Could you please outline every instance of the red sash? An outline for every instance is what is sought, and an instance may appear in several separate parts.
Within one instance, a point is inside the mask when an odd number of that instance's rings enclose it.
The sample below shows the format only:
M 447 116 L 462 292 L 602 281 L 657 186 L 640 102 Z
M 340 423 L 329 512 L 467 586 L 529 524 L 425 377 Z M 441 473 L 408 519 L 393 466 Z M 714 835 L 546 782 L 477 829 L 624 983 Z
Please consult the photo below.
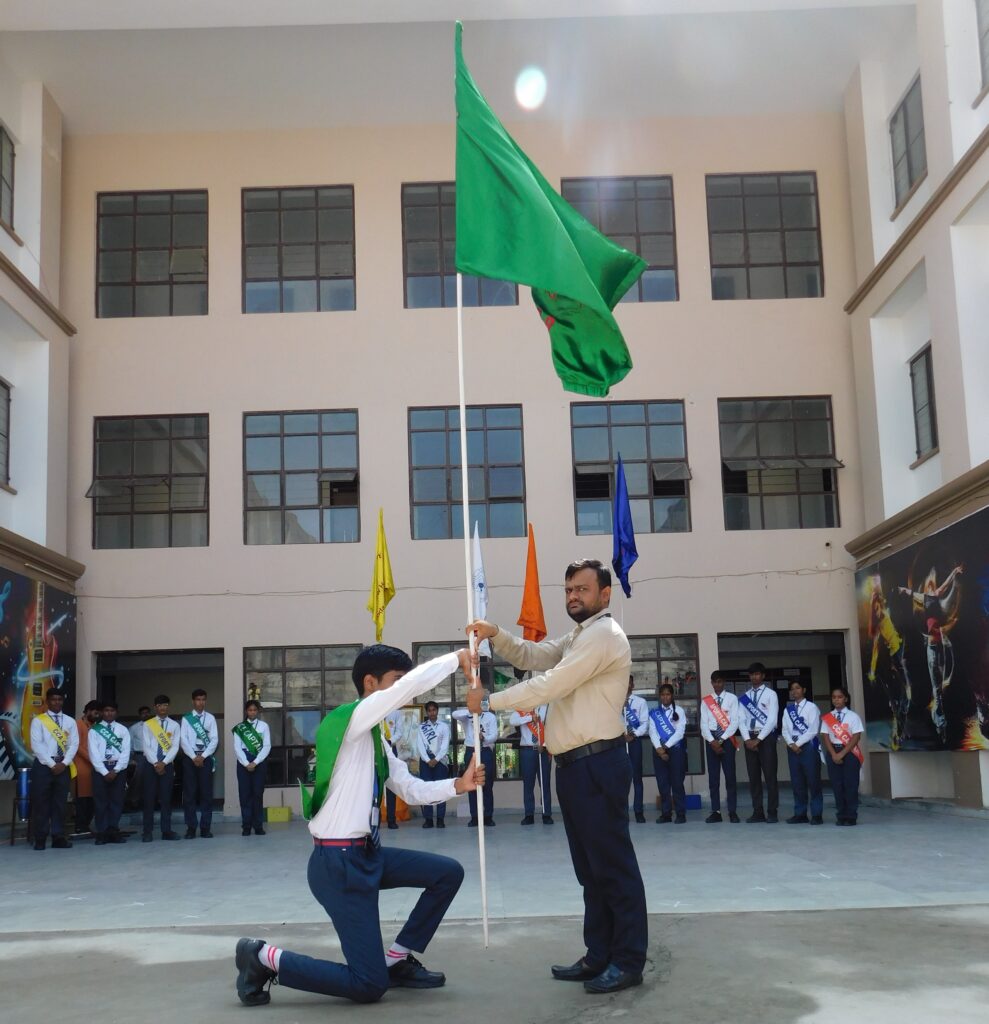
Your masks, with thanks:
M 544 746 L 544 722 L 535 723 L 530 716 L 530 721 L 525 723 L 538 746 Z M 518 715 L 526 714 L 525 712 L 517 710 Z
M 822 717 L 822 721 L 826 724 L 840 745 L 845 746 L 851 743 L 852 737 L 847 727 L 844 723 L 837 720 L 831 711 Z M 851 751 L 858 760 L 860 764 L 864 764 L 864 755 L 859 746 L 857 746 Z
M 723 708 L 717 704 L 716 696 L 709 694 L 704 697 L 703 701 L 715 719 L 718 726 L 723 731 L 730 727 L 730 720 Z M 729 740 L 737 750 L 740 745 L 737 735 L 732 735 Z

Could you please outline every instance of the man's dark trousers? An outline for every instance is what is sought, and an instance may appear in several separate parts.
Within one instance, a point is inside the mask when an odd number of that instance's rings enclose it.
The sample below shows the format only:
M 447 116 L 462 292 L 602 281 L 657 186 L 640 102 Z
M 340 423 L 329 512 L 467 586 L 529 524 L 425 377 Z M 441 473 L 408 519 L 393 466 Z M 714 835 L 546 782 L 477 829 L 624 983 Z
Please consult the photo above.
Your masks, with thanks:
M 70 770 L 67 768 L 59 774 L 53 774 L 52 769 L 35 759 L 31 771 L 31 830 L 35 841 L 45 840 L 49 833 L 49 827 L 53 836 L 62 837 L 65 833 L 65 816 L 66 804 L 70 786 Z
M 420 759 L 420 767 L 419 778 L 425 781 L 433 781 L 444 780 L 449 777 L 449 769 L 447 764 L 439 762 L 431 768 L 427 761 Z M 446 802 L 436 805 L 436 819 L 442 822 L 445 818 L 446 808 Z M 433 820 L 434 809 L 432 805 L 423 805 L 421 809 L 425 820 Z
M 535 747 L 519 746 L 520 766 L 523 783 L 523 793 L 524 815 L 531 817 L 535 815 L 535 790 L 539 773 L 539 757 Z M 542 815 L 552 815 L 551 783 L 551 757 L 545 749 L 541 753 L 542 789 Z
M 485 818 L 493 817 L 493 788 L 496 770 L 495 766 L 494 751 L 485 745 L 481 750 L 481 762 L 486 770 L 485 783 L 483 787 L 483 813 Z M 468 794 L 469 810 L 472 819 L 477 819 L 477 805 L 476 790 L 471 789 Z M 464 751 L 463 769 L 461 775 L 465 773 L 474 754 L 474 747 L 465 746 Z
M 145 776 L 143 786 L 143 796 L 144 800 L 142 830 L 144 835 L 151 835 L 154 827 L 154 814 L 156 801 L 161 803 L 160 822 L 163 835 L 172 831 L 172 796 L 174 780 L 174 763 L 167 764 L 163 773 L 159 776 L 151 762 L 144 761 Z
M 723 740 L 721 754 L 716 753 L 710 744 L 705 743 L 711 807 L 712 812 L 721 812 L 720 792 L 720 775 L 724 773 L 728 814 L 734 814 L 737 810 L 737 786 L 735 756 L 736 749 L 731 740 Z
M 629 832 L 627 802 L 632 770 L 624 743 L 607 750 L 556 767 L 556 788 L 576 876 L 583 889 L 585 909 L 584 924 L 585 960 L 591 968 L 603 968 L 611 962 L 626 972 L 641 973 L 645 963 L 648 938 L 645 891 Z
M 764 775 L 766 781 L 768 808 L 768 815 L 775 816 L 778 812 L 778 770 L 777 735 L 775 731 L 758 743 L 756 750 L 745 749 L 747 771 L 749 780 L 753 811 L 758 815 L 763 813 L 763 787 L 762 780 Z
M 199 816 L 199 828 L 205 832 L 210 830 L 212 815 L 213 789 L 213 757 L 205 757 L 202 766 L 197 767 L 191 758 L 183 755 L 182 764 L 183 800 L 184 816 L 187 829 L 195 829 L 197 825 L 197 811 Z
M 266 775 L 266 761 L 262 761 L 253 771 L 249 771 L 238 762 L 237 769 L 238 792 L 241 811 L 242 828 L 263 828 L 263 797 Z
M 389 986 L 378 911 L 379 890 L 397 888 L 420 888 L 423 892 L 396 941 L 415 952 L 424 952 L 460 887 L 464 876 L 462 865 L 450 858 L 411 850 L 359 847 L 316 847 L 309 860 L 308 879 L 311 892 L 329 915 L 341 944 L 345 963 L 332 963 L 285 950 L 281 955 L 278 976 L 279 985 L 367 1003 L 380 999 Z
M 644 805 L 642 765 L 642 738 L 637 736 L 631 741 L 627 743 L 627 751 L 630 762 L 633 793 L 633 813 L 642 814 L 644 810 Z
M 796 754 L 788 748 L 788 761 L 794 800 L 794 815 L 799 817 L 808 815 L 808 806 L 812 817 L 820 817 L 823 813 L 823 794 L 820 771 L 820 756 L 811 740 L 800 748 L 800 753 Z
M 119 772 L 113 780 L 109 781 L 94 768 L 92 781 L 96 831 L 98 835 L 104 835 L 109 831 L 118 831 L 120 819 L 123 809 L 126 780 L 126 772 Z

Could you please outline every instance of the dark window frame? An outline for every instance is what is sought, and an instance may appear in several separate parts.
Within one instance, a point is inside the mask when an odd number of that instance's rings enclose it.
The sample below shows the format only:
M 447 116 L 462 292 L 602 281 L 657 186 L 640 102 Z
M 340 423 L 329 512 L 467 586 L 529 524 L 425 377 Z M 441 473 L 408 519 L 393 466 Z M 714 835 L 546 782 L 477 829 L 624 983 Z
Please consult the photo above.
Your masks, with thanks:
M 0 222 L 13 233 L 14 227 L 14 200 L 16 148 L 12 137 L 4 125 L 0 124 Z M 3 156 L 4 152 L 9 152 L 10 164 L 10 171 L 9 178 L 3 174 Z M 4 208 L 9 205 L 9 218 L 3 215 Z
M 712 301 L 752 300 L 752 272 L 779 268 L 782 276 L 783 295 L 755 296 L 755 301 L 825 298 L 826 288 L 821 227 L 820 196 L 816 171 L 801 171 L 709 174 L 705 176 L 705 185 Z M 749 227 L 746 200 L 776 197 L 779 217 L 778 227 Z M 740 199 L 742 220 L 740 227 L 712 229 L 711 201 Z M 784 197 L 798 199 L 809 195 L 813 198 L 814 226 L 786 225 L 783 204 Z M 753 261 L 750 235 L 779 234 L 781 261 Z M 816 235 L 817 260 L 788 259 L 787 233 L 806 235 L 812 232 Z M 788 271 L 815 267 L 818 273 L 819 291 L 817 295 L 792 294 Z M 744 295 L 717 295 L 717 271 L 745 271 L 746 290 Z M 741 234 L 742 238 L 742 258 L 735 261 L 715 259 L 715 237 Z M 809 177 L 813 184 L 812 192 L 784 191 L 784 181 Z M 726 183 L 734 179 L 739 181 L 738 193 L 718 192 L 712 195 L 710 186 L 718 182 Z M 776 192 L 755 191 L 754 181 L 776 178 Z
M 456 308 L 456 267 L 446 270 L 445 251 L 448 244 L 455 247 L 455 182 L 451 181 L 424 181 L 420 182 L 402 182 L 400 190 L 400 200 L 402 236 L 403 303 L 404 309 Z M 418 206 L 427 206 L 432 204 L 406 203 L 407 189 L 436 188 L 437 227 L 438 233 L 436 240 L 439 251 L 439 271 L 435 273 L 409 271 L 409 245 L 418 241 L 429 242 L 430 238 L 408 239 L 406 210 Z M 507 282 L 465 274 L 463 278 L 463 304 L 465 308 L 518 307 L 518 285 L 513 282 Z M 440 301 L 439 305 L 421 304 L 409 304 L 409 278 L 432 278 L 439 277 Z M 486 282 L 490 282 L 496 290 L 506 285 L 511 285 L 513 302 L 485 301 Z M 453 233 L 448 237 L 444 229 L 444 208 L 448 209 L 454 225 Z M 453 202 L 443 201 L 448 191 L 454 192 Z M 453 290 L 452 295 L 447 295 L 448 277 Z
M 94 270 L 95 314 L 97 319 L 133 319 L 162 316 L 206 316 L 209 312 L 209 195 L 207 189 L 166 189 L 162 190 L 121 190 L 96 193 L 96 257 Z M 142 214 L 146 216 L 169 216 L 169 244 L 137 245 L 137 220 Z M 202 244 L 175 246 L 174 241 L 175 227 L 174 218 L 178 216 L 199 216 L 205 217 L 205 227 Z M 133 220 L 130 245 L 104 248 L 101 243 L 101 227 L 104 220 L 128 218 Z M 140 252 L 167 252 L 169 268 L 167 280 L 157 279 L 139 280 L 137 263 Z M 168 288 L 168 313 L 136 313 L 137 288 L 142 287 Z M 101 288 L 131 288 L 131 312 L 124 314 L 101 314 Z M 176 288 L 184 285 L 202 285 L 204 307 L 201 312 L 174 313 Z M 104 253 L 130 253 L 130 277 L 125 279 L 108 278 L 101 280 L 101 257 Z M 193 253 L 202 250 L 202 272 L 184 274 L 173 269 L 175 254 L 185 252 Z M 169 209 L 167 214 L 157 211 L 141 211 L 137 210 L 139 198 L 169 196 Z M 190 210 L 175 210 L 175 197 L 194 196 L 202 198 L 202 209 Z M 123 200 L 126 196 L 131 199 L 130 213 L 122 211 L 104 213 L 102 209 L 104 200 Z M 202 280 L 186 280 L 185 277 L 196 277 Z
M 413 541 L 462 540 L 455 528 L 455 523 L 463 519 L 458 513 L 462 506 L 462 497 L 455 497 L 453 475 L 459 485 L 461 477 L 461 464 L 450 460 L 450 438 L 459 436 L 459 427 L 451 427 L 451 413 L 459 413 L 458 406 L 414 406 L 407 409 L 410 519 L 410 536 Z M 485 490 L 483 499 L 468 501 L 471 506 L 483 504 L 488 511 L 487 521 L 479 532 L 480 537 L 489 537 L 490 505 L 522 505 L 522 524 L 520 533 L 497 536 L 526 536 L 527 500 L 524 409 L 521 403 L 493 403 L 467 406 L 468 432 L 482 430 L 484 434 L 484 461 L 481 465 L 469 464 L 468 470 L 483 469 Z M 443 464 L 416 465 L 413 458 L 413 437 L 415 433 L 443 434 L 445 438 L 445 460 Z M 519 462 L 491 462 L 488 457 L 488 432 L 510 431 L 519 432 L 521 453 Z M 416 509 L 423 506 L 447 508 L 449 532 L 445 537 L 416 537 L 415 517 Z M 415 495 L 415 474 L 417 470 L 442 470 L 446 475 L 446 495 L 444 500 L 416 500 Z M 520 468 L 522 485 L 520 496 L 513 495 L 491 499 L 490 473 L 491 469 Z M 487 426 L 487 411 L 499 409 L 518 410 L 519 417 L 518 426 Z M 414 413 L 441 411 L 445 414 L 443 428 L 412 427 Z M 478 428 L 470 425 L 470 413 L 480 411 L 485 415 L 482 427 Z
M 929 341 L 908 363 L 911 388 L 912 411 L 915 433 L 915 442 L 916 458 L 919 460 L 937 450 L 939 446 L 937 417 L 932 352 L 932 345 Z M 916 368 L 922 362 L 924 366 L 926 381 L 926 402 L 918 406 L 915 382 Z M 931 443 L 929 447 L 921 448 L 920 416 L 925 412 L 929 412 L 930 431 Z
M 2 441 L 2 461 L 0 461 L 0 483 L 10 487 L 10 449 L 12 394 L 13 387 L 7 380 L 0 378 L 0 404 L 3 408 L 4 414 L 3 419 L 6 425 L 6 429 L 0 429 L 0 441 Z
M 209 413 L 190 413 L 138 416 L 117 416 L 93 417 L 93 482 L 85 496 L 93 499 L 91 539 L 93 550 L 151 550 L 146 546 L 135 546 L 134 541 L 135 520 L 143 516 L 168 514 L 168 544 L 156 546 L 162 548 L 185 547 L 208 547 L 210 540 L 210 505 L 209 496 L 210 478 Z M 98 502 L 104 496 L 94 493 L 102 485 L 115 485 L 129 492 L 130 544 L 121 546 L 98 546 L 98 517 L 122 515 L 125 513 L 100 512 Z M 142 441 L 167 441 L 169 445 L 169 473 L 133 473 L 134 445 Z M 195 440 L 205 442 L 205 467 L 203 472 L 176 473 L 172 471 L 171 445 L 174 441 Z M 131 445 L 130 463 L 132 471 L 128 474 L 98 474 L 99 444 L 128 441 Z M 203 544 L 179 545 L 173 543 L 174 516 L 186 514 L 206 515 L 205 540 Z M 169 492 L 167 511 L 135 511 L 135 488 L 143 482 L 147 485 L 164 482 Z M 203 505 L 171 508 L 171 481 L 177 479 L 203 479 Z M 167 438 L 162 436 L 136 437 L 134 423 L 148 420 L 168 420 L 169 428 Z M 173 432 L 173 420 L 205 420 L 205 433 L 177 434 Z M 102 424 L 131 422 L 130 437 L 100 436 L 100 428 Z
M 612 427 L 635 426 L 639 424 L 628 421 L 614 421 L 613 412 L 614 407 L 643 406 L 644 416 L 643 425 L 646 431 L 647 459 L 623 459 L 623 465 L 646 463 L 653 488 L 659 482 L 674 482 L 680 478 L 683 483 L 683 495 L 656 493 L 654 489 L 648 496 L 650 530 L 644 531 L 653 534 L 680 534 L 692 532 L 690 493 L 689 449 L 687 439 L 685 402 L 681 399 L 652 399 L 640 401 L 629 400 L 610 402 L 570 402 L 570 430 L 572 479 L 574 506 L 574 528 L 577 536 L 602 536 L 612 531 L 609 529 L 600 533 L 580 532 L 578 502 L 582 500 L 603 500 L 603 496 L 597 499 L 578 497 L 579 465 L 593 466 L 604 465 L 603 460 L 577 459 L 575 430 L 583 428 L 604 427 L 608 432 L 610 453 L 614 448 Z M 684 455 L 681 459 L 652 458 L 649 426 L 671 426 L 680 425 L 682 429 Z M 686 527 L 682 530 L 656 530 L 654 500 L 662 498 L 681 498 L 685 503 Z M 603 424 L 575 423 L 574 416 L 575 410 L 590 407 L 605 407 L 608 421 Z M 649 420 L 650 405 L 680 405 L 681 417 L 680 421 Z M 662 481 L 657 481 L 654 468 L 659 465 L 682 466 L 685 475 L 681 477 L 664 477 Z M 617 451 L 609 458 L 608 487 L 608 501 L 613 507 L 615 470 L 617 463 Z M 630 502 L 642 500 L 642 496 L 630 494 Z
M 359 409 L 353 407 L 332 409 L 266 410 L 249 411 L 242 414 L 243 537 L 243 545 L 252 547 L 288 545 L 294 543 L 318 544 L 331 543 L 361 543 L 360 468 L 360 432 Z M 338 541 L 325 538 L 323 512 L 334 507 L 330 500 L 334 482 L 328 475 L 350 473 L 350 467 L 343 468 L 323 467 L 323 438 L 353 435 L 355 447 L 355 463 L 352 482 L 356 495 L 356 504 L 339 504 L 339 508 L 356 508 L 356 536 L 349 540 Z M 317 437 L 318 467 L 302 469 L 285 469 L 285 438 Z M 248 468 L 247 447 L 250 438 L 279 438 L 281 468 L 253 470 Z M 252 512 L 276 512 L 281 514 L 281 540 L 276 542 L 248 541 L 248 515 Z M 293 511 L 318 511 L 319 535 L 318 540 L 293 542 L 287 540 L 286 516 Z M 280 501 L 279 505 L 251 506 L 248 502 L 248 483 L 251 476 L 260 475 L 269 476 L 278 473 Z M 291 505 L 286 502 L 286 478 L 293 476 L 317 476 L 318 505 Z M 248 418 L 257 416 L 279 417 L 279 431 L 247 433 Z M 285 416 L 317 416 L 317 431 L 285 431 Z M 323 417 L 340 414 L 354 416 L 354 430 L 323 429 Z
M 923 112 L 921 76 L 919 72 L 914 78 L 890 116 L 888 126 L 890 141 L 891 165 L 894 189 L 894 210 L 898 211 L 908 202 L 916 188 L 926 175 L 928 167 L 926 149 L 926 131 Z M 915 131 L 909 116 L 910 103 L 915 90 L 918 95 L 917 105 L 920 112 L 920 131 Z M 915 166 L 910 147 L 919 139 L 922 143 L 923 167 Z M 902 161 L 906 161 L 907 177 L 905 185 L 901 188 L 897 181 L 896 168 Z M 903 124 L 903 150 L 898 155 L 897 138 L 897 119 L 902 115 Z
M 642 257 L 642 237 L 669 237 L 672 248 L 672 263 L 668 265 L 649 263 L 644 272 L 621 300 L 623 302 L 674 302 L 680 299 L 676 228 L 675 199 L 672 175 L 618 175 L 614 176 L 586 176 L 561 178 L 561 196 L 584 216 L 591 224 L 617 244 L 622 245 L 622 238 L 634 238 L 634 247 L 624 246 Z M 602 198 L 602 188 L 610 184 L 631 181 L 635 195 L 632 201 L 636 223 L 635 230 L 630 234 L 610 234 L 603 229 L 602 202 L 608 202 L 607 197 Z M 671 226 L 670 231 L 639 231 L 641 213 L 639 203 L 650 201 L 669 202 Z M 669 298 L 643 298 L 644 280 L 651 271 L 673 271 L 673 296 Z M 585 208 L 586 202 L 567 196 L 568 186 L 584 186 L 595 185 L 594 216 L 590 216 Z M 640 186 L 648 183 L 661 183 L 669 188 L 669 196 L 638 196 Z

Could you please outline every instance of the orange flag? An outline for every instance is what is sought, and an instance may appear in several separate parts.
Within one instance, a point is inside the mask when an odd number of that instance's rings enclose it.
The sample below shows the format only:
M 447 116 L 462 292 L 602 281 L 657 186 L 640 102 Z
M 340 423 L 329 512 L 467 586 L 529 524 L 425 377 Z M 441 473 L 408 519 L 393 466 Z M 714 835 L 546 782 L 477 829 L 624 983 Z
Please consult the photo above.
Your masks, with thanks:
M 528 529 L 528 549 L 524 589 L 520 614 L 517 623 L 523 627 L 524 639 L 538 642 L 543 640 L 547 634 L 540 592 L 536 551 L 533 529 L 530 523 Z

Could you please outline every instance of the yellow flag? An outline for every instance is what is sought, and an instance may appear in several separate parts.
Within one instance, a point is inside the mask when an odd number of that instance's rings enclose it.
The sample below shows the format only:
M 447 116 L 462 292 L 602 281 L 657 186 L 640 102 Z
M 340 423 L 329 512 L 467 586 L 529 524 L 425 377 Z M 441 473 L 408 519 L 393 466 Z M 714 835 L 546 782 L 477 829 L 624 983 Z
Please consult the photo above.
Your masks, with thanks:
M 383 510 L 379 508 L 379 513 L 374 570 L 367 608 L 375 624 L 376 630 L 376 642 L 381 643 L 385 619 L 385 610 L 387 605 L 396 594 L 383 523 Z

